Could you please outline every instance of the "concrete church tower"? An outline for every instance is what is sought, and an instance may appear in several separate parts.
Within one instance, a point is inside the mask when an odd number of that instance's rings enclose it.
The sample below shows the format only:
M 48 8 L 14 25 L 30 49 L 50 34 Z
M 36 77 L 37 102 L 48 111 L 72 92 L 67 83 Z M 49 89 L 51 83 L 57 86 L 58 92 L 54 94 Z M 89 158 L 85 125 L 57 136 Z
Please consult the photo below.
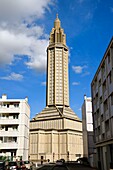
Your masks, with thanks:
M 57 15 L 54 25 L 50 34 L 49 45 L 47 49 L 47 78 L 46 101 L 46 107 L 30 121 L 30 160 L 37 162 L 41 160 L 47 161 L 48 158 L 51 161 L 55 161 L 58 159 L 64 158 L 66 160 L 76 160 L 78 157 L 83 156 L 83 150 L 82 127 L 82 122 L 73 111 L 69 106 L 69 93 L 68 70 L 68 49 L 66 45 L 66 36 L 63 29 L 61 27 L 61 23 Z
M 68 79 L 68 49 L 66 45 L 66 37 L 63 30 L 60 25 L 60 21 L 58 17 L 58 15 L 54 23 L 54 27 L 50 35 L 50 40 L 49 45 L 47 49 L 47 106 L 55 105 L 58 106 L 69 106 L 69 98 Z

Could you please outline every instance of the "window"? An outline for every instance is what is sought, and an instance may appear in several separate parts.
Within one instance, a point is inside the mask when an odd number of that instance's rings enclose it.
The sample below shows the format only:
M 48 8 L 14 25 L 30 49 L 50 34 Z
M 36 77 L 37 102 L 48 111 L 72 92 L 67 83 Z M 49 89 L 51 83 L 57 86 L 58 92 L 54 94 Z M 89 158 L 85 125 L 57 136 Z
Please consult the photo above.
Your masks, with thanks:
M 109 121 L 108 119 L 105 123 L 105 130 L 108 131 L 109 129 Z
M 102 97 L 100 97 L 100 105 L 102 102 Z
M 8 131 L 8 126 L 6 126 L 5 129 L 5 131 Z
M 106 72 L 105 71 L 105 63 L 103 63 L 102 68 L 102 73 Z
M 104 81 L 103 86 L 103 92 L 107 91 L 106 90 L 106 81 Z
M 112 82 L 111 75 L 111 71 L 108 76 L 108 80 L 111 85 Z
M 19 107 L 19 103 L 15 103 L 14 106 L 14 107 L 18 108 L 16 107 Z
M 103 121 L 104 120 L 103 115 L 102 113 L 101 117 L 101 121 Z
M 110 62 L 110 55 L 108 55 L 108 65 Z
M 98 135 L 100 135 L 100 125 L 98 128 Z
M 108 109 L 108 104 L 107 99 L 104 103 L 104 111 L 106 112 Z
M 99 81 L 99 88 L 101 85 L 101 78 Z
M 111 105 L 113 105 L 113 92 L 111 95 Z

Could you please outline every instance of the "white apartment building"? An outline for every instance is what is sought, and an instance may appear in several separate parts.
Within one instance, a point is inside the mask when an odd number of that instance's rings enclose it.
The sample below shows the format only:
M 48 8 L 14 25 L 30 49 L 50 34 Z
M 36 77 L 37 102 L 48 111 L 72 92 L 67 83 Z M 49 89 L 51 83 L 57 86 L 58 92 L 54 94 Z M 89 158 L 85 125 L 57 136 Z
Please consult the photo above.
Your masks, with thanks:
M 83 136 L 83 156 L 88 158 L 90 162 L 90 163 L 93 167 L 95 164 L 94 157 L 95 159 L 95 148 L 94 141 L 93 128 L 93 124 L 92 109 L 92 101 L 91 97 L 86 97 L 88 96 L 84 95 L 84 101 L 82 107 L 82 120 Z
M 109 170 L 112 166 L 112 170 L 113 168 L 112 163 L 113 165 L 113 38 L 112 38 L 106 51 L 99 66 L 95 75 L 93 79 L 91 84 L 92 94 L 93 114 L 94 130 L 95 144 L 96 144 L 98 164 L 99 169 L 104 170 Z
M 28 98 L 22 99 L 7 99 L 7 95 L 4 94 L 0 100 L 0 156 L 4 156 L 14 160 L 15 159 L 19 159 L 28 160 L 29 141 L 29 128 L 30 112 L 30 108 L 28 104 Z

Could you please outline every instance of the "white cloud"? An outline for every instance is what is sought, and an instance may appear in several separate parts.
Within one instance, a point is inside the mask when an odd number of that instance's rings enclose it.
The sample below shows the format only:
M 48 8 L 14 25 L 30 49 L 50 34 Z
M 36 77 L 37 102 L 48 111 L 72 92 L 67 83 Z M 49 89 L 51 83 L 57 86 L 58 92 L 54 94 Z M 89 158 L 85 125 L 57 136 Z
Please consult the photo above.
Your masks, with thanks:
M 42 82 L 41 84 L 42 86 L 46 86 L 46 82 Z
M 84 69 L 88 67 L 85 65 L 83 66 L 72 66 L 72 70 L 73 69 L 75 73 L 79 74 L 83 72 L 83 68 Z
M 76 85 L 74 86 L 80 85 L 80 82 L 73 82 L 72 85 Z
M 19 21 L 23 20 L 31 22 L 35 19 L 38 18 L 43 17 L 44 14 L 46 9 L 49 9 L 49 5 L 52 4 L 53 1 L 51 0 L 16 0 L 18 1 L 12 0 L 0 0 L 0 20 L 4 22 L 4 21 L 9 22 L 13 21 L 13 22 L 18 20 Z
M 82 77 L 90 75 L 90 72 L 86 71 L 82 74 Z
M 80 108 L 77 110 L 81 111 L 83 109 Z
M 10 75 L 3 77 L 0 78 L 6 80 L 10 80 L 21 81 L 23 79 L 23 75 L 12 72 Z
M 38 25 L 34 24 L 36 19 L 41 19 L 44 15 L 46 10 L 49 10 L 49 6 L 53 4 L 54 0 L 19 0 L 17 1 L 13 0 L 9 0 L 7 6 L 7 0 L 1 0 L 0 3 L 0 45 L 2 50 L 0 50 L 0 65 L 11 64 L 15 59 L 15 55 L 27 55 L 29 59 L 25 64 L 30 68 L 35 69 L 38 71 L 44 71 L 46 67 L 46 50 L 48 43 L 47 35 L 44 32 L 44 28 Z M 28 24 L 30 25 L 28 28 Z M 43 35 L 43 39 L 41 38 Z
M 113 7 L 110 8 L 110 9 L 113 14 Z

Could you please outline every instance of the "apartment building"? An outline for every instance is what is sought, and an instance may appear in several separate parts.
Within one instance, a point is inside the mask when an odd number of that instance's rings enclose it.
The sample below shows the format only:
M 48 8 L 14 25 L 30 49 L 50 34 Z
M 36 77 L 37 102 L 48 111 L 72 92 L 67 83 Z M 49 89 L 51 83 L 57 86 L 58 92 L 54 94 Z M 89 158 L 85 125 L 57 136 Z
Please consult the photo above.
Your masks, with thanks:
M 92 101 L 91 97 L 86 97 L 88 96 L 84 95 L 84 101 L 82 107 L 82 121 L 83 137 L 83 156 L 88 158 L 90 162 L 91 165 L 94 166 L 95 166 L 95 148 L 94 141 L 93 126 L 92 111 Z
M 2 98 L 0 98 L 0 156 L 9 157 L 7 158 L 12 160 L 16 159 L 19 159 L 28 160 L 29 141 L 29 130 L 30 112 L 30 108 L 28 104 L 28 98 L 22 99 L 7 99 L 7 95 L 2 95 Z
M 101 62 L 93 79 L 91 84 L 92 94 L 92 101 L 93 117 L 94 133 L 95 141 L 97 152 L 97 157 L 98 161 L 97 166 L 98 164 L 99 169 L 104 170 L 109 170 L 111 166 L 112 168 L 113 156 L 113 38 L 112 38 L 104 55 Z

